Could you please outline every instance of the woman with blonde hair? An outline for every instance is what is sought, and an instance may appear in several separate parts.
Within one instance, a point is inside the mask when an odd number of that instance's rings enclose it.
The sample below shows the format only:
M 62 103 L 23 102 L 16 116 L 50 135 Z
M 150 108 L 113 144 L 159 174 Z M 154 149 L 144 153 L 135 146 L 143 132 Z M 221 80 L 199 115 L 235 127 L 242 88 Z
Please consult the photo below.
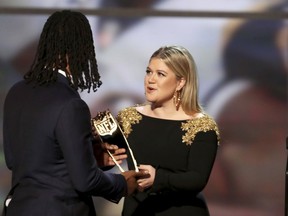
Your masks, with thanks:
M 125 198 L 122 215 L 127 216 L 134 215 L 143 215 L 147 216 L 158 215 L 187 215 L 208 216 L 209 212 L 202 192 L 208 181 L 214 163 L 219 142 L 219 130 L 214 120 L 204 112 L 198 100 L 198 85 L 196 67 L 194 60 L 188 50 L 180 46 L 163 46 L 153 53 L 148 64 L 144 81 L 145 95 L 147 103 L 123 109 L 118 113 L 117 118 L 132 149 L 140 170 L 148 170 L 150 175 L 138 180 L 138 186 L 141 191 Z M 133 170 L 133 163 L 128 157 L 128 167 Z

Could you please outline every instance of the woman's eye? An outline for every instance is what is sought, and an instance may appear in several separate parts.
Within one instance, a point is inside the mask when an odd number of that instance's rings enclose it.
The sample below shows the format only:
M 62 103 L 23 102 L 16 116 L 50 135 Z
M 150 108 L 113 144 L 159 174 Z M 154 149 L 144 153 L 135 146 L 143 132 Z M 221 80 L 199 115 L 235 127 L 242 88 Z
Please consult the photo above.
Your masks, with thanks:
M 162 76 L 160 77 L 165 76 L 165 74 L 161 72 L 158 72 L 158 76 Z
M 152 72 L 150 70 L 146 70 L 146 74 L 150 74 Z

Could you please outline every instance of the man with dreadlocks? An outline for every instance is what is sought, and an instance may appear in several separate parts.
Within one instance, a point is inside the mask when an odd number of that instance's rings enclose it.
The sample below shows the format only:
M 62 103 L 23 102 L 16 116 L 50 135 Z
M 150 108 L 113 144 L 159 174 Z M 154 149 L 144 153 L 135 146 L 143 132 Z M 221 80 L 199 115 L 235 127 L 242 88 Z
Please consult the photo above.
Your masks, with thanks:
M 134 192 L 137 187 L 137 178 L 147 174 L 143 172 L 127 171 L 120 174 L 107 173 L 98 168 L 101 164 L 96 162 L 92 147 L 93 141 L 90 112 L 88 106 L 80 97 L 77 90 L 97 91 L 101 84 L 96 61 L 91 29 L 87 19 L 82 13 L 64 10 L 52 14 L 45 24 L 41 34 L 36 56 L 31 68 L 21 81 L 13 86 L 7 95 L 4 106 L 3 134 L 5 158 L 7 166 L 12 172 L 12 188 L 5 202 L 4 213 L 9 216 L 49 216 L 67 216 L 71 215 L 92 216 L 96 215 L 91 196 L 101 196 L 117 204 L 121 198 Z M 111 145 L 106 147 L 113 151 L 116 157 L 121 163 L 123 150 Z M 109 157 L 105 155 L 104 146 L 102 150 L 103 165 L 112 165 Z

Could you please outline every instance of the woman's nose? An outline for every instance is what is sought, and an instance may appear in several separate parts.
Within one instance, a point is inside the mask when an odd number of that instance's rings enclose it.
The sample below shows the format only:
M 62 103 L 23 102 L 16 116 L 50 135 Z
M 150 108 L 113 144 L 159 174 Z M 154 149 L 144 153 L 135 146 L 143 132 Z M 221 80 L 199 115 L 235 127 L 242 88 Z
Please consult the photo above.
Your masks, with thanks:
M 155 74 L 151 74 L 148 78 L 148 82 L 153 83 L 151 82 L 155 82 Z

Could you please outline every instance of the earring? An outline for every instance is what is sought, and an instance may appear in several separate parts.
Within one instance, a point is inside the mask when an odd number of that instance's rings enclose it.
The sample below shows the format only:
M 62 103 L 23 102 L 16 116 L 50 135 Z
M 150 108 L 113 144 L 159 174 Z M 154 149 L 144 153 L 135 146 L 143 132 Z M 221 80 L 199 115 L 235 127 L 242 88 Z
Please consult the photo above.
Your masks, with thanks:
M 173 100 L 176 107 L 177 112 L 179 108 L 181 103 L 181 98 L 180 91 L 178 90 L 176 90 L 173 96 Z

